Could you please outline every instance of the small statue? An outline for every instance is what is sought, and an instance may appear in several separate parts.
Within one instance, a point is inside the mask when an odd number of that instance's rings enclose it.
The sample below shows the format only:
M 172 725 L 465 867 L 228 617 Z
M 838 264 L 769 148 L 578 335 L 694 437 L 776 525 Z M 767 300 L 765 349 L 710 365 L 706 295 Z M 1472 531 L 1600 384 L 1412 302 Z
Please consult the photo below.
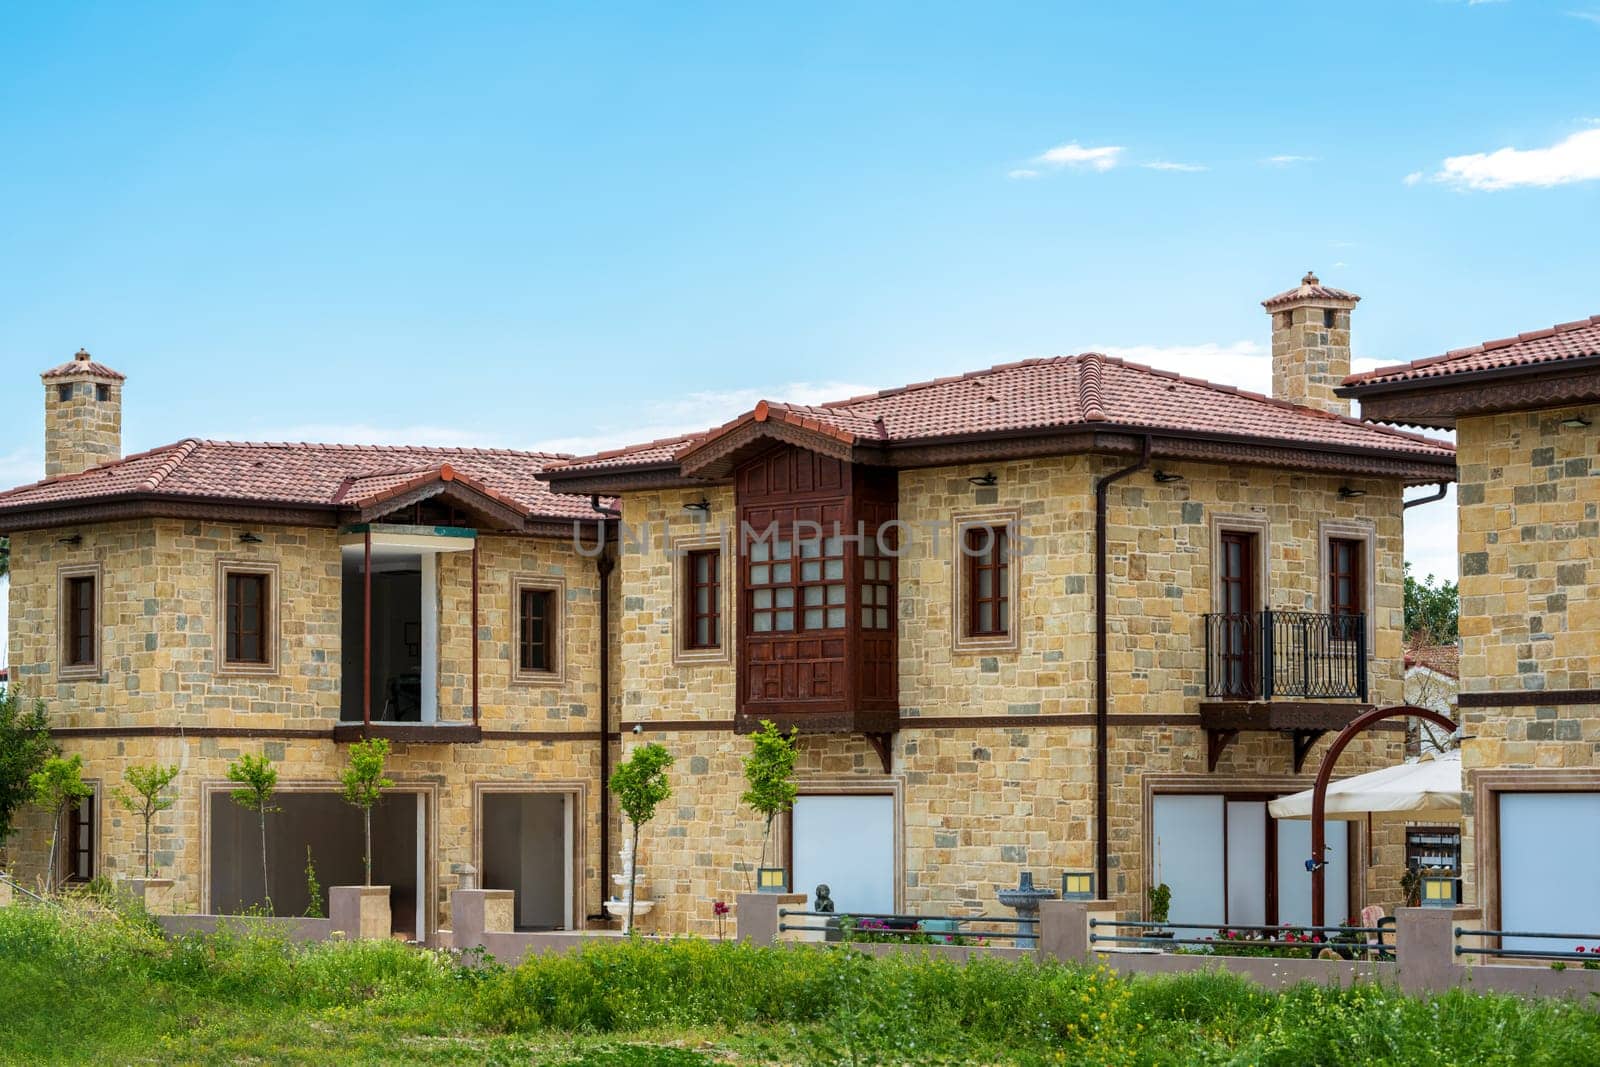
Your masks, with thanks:
M 818 884 L 815 889 L 815 899 L 813 907 L 813 911 L 820 914 L 832 914 L 835 910 L 835 903 L 831 897 L 830 888 L 827 884 Z

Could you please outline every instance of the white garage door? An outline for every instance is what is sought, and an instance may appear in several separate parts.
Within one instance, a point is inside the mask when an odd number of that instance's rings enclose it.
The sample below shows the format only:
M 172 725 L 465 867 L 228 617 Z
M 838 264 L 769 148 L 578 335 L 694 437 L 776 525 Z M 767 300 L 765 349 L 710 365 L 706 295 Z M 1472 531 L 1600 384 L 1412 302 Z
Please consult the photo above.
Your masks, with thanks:
M 895 912 L 894 800 L 890 795 L 805 795 L 798 797 L 792 815 L 793 889 L 813 898 L 816 884 L 828 884 L 838 912 L 887 914 Z
M 1499 796 L 1500 929 L 1600 935 L 1600 793 L 1506 793 Z M 1569 951 L 1581 944 L 1591 948 L 1598 942 L 1592 937 L 1586 941 L 1506 938 L 1504 948 Z

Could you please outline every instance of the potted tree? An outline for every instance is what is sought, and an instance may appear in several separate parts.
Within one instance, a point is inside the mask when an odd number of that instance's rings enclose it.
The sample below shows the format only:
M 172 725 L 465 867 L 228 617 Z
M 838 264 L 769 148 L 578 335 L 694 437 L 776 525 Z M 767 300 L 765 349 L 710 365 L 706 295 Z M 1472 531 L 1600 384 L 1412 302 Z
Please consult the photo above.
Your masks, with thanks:
M 125 809 L 142 820 L 143 831 L 144 870 L 142 879 L 130 880 L 130 886 L 136 898 L 148 905 L 151 892 L 165 893 L 173 884 L 171 879 L 158 879 L 154 877 L 152 858 L 151 829 L 154 818 L 157 814 L 174 806 L 176 799 L 166 794 L 166 790 L 179 773 L 179 766 L 140 765 L 127 768 L 123 773 L 127 786 L 116 790 L 116 797 Z
M 1168 885 L 1163 882 L 1147 888 L 1147 897 L 1149 904 L 1149 920 L 1159 924 L 1167 923 L 1169 917 L 1172 892 Z M 1174 938 L 1174 933 L 1171 929 L 1147 929 L 1145 936 L 1161 938 Z
M 232 800 L 243 808 L 257 813 L 260 835 L 264 906 L 270 915 L 273 911 L 270 892 L 267 845 L 267 815 L 278 810 L 272 803 L 277 781 L 277 772 L 271 760 L 265 756 L 255 757 L 245 754 L 237 761 L 229 764 L 226 778 L 238 786 L 230 795 Z
M 610 780 L 610 788 L 617 798 L 619 807 L 632 826 L 632 834 L 625 905 L 625 933 L 633 932 L 638 846 L 641 827 L 653 819 L 658 806 L 672 795 L 666 772 L 675 760 L 663 745 L 652 742 L 635 748 L 629 759 L 613 770 Z
M 758 731 L 751 735 L 751 751 L 742 764 L 748 787 L 740 800 L 764 819 L 762 847 L 757 867 L 757 887 L 760 891 L 785 892 L 788 888 L 787 872 L 780 866 L 768 866 L 768 855 L 775 818 L 791 810 L 798 796 L 793 777 L 798 754 L 798 730 L 794 728 L 784 736 L 770 720 L 762 720 Z
M 343 798 L 362 812 L 364 841 L 364 885 L 359 887 L 335 886 L 330 890 L 330 910 L 337 914 L 353 906 L 354 914 L 346 920 L 353 921 L 360 937 L 378 939 L 388 937 L 391 929 L 390 887 L 372 885 L 372 810 L 381 798 L 382 791 L 395 783 L 384 775 L 385 762 L 389 752 L 389 742 L 382 738 L 370 738 L 351 745 L 348 766 L 342 774 Z
M 50 845 L 47 868 L 44 877 L 44 888 L 47 893 L 54 891 L 61 820 L 67 811 L 82 800 L 92 796 L 93 790 L 82 780 L 82 756 L 75 754 L 70 757 L 50 756 L 30 779 L 33 801 L 50 812 L 52 817 Z

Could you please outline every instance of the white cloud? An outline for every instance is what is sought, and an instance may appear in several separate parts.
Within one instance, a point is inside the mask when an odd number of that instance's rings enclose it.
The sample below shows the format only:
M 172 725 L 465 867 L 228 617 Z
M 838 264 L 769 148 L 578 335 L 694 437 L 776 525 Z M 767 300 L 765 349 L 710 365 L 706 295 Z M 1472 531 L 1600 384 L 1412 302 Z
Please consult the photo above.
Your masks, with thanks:
M 1146 345 L 1124 346 L 1105 346 L 1095 349 L 1107 355 L 1261 393 L 1270 393 L 1271 375 L 1270 351 L 1265 345 L 1254 341 L 1239 341 L 1230 344 L 1206 343 L 1187 345 L 1156 346 Z
M 20 448 L 8 454 L 0 454 L 0 488 L 8 488 L 37 481 L 44 477 L 44 457 L 42 452 Z
M 1040 173 L 1037 169 L 1019 168 L 1008 171 L 1008 177 L 1012 179 L 1024 180 L 1033 179 L 1040 177 Z
M 1594 11 L 1568 11 L 1564 13 L 1570 17 L 1589 22 L 1596 25 L 1600 25 L 1600 12 Z
M 1443 161 L 1442 168 L 1428 179 L 1470 190 L 1491 191 L 1522 187 L 1549 187 L 1577 182 L 1600 179 L 1600 128 L 1580 131 L 1549 147 L 1532 149 L 1503 148 L 1492 152 L 1449 157 Z
M 1184 172 L 1206 172 L 1209 168 L 1203 165 L 1166 161 L 1156 161 L 1142 164 L 1144 168 L 1163 171 Z
M 658 400 L 639 407 L 628 422 L 600 425 L 581 433 L 552 437 L 533 437 L 521 425 L 457 427 L 428 424 L 385 426 L 369 422 L 236 426 L 217 436 L 236 438 L 242 435 L 255 440 L 296 441 L 349 444 L 500 448 L 585 454 L 708 429 L 750 410 L 760 399 L 810 405 L 839 400 L 875 391 L 881 386 L 836 382 L 795 382 L 733 390 L 695 392 Z
M 1408 173 L 1403 179 L 1403 183 L 1408 186 L 1413 186 L 1419 184 L 1424 178 L 1423 172 L 1419 171 Z
M 1261 162 L 1267 165 L 1283 167 L 1301 163 L 1316 161 L 1317 157 L 1304 155 L 1282 154 L 1265 158 Z
M 1058 167 L 1085 168 L 1100 172 L 1108 171 L 1117 165 L 1125 148 L 1120 146 L 1085 147 L 1073 141 L 1050 149 L 1036 158 L 1035 162 Z

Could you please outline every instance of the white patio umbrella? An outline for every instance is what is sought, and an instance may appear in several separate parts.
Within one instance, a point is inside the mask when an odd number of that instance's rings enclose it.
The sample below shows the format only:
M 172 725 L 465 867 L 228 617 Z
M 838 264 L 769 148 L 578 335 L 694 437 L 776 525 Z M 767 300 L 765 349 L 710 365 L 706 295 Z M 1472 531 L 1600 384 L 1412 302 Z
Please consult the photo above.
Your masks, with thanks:
M 1462 787 L 1460 752 L 1456 750 L 1332 782 L 1326 792 L 1325 818 L 1339 820 L 1358 820 L 1368 816 L 1387 816 L 1406 819 L 1441 818 L 1451 821 L 1460 820 Z M 1268 806 L 1271 816 L 1280 819 L 1311 819 L 1313 790 L 1307 790 L 1272 800 Z

